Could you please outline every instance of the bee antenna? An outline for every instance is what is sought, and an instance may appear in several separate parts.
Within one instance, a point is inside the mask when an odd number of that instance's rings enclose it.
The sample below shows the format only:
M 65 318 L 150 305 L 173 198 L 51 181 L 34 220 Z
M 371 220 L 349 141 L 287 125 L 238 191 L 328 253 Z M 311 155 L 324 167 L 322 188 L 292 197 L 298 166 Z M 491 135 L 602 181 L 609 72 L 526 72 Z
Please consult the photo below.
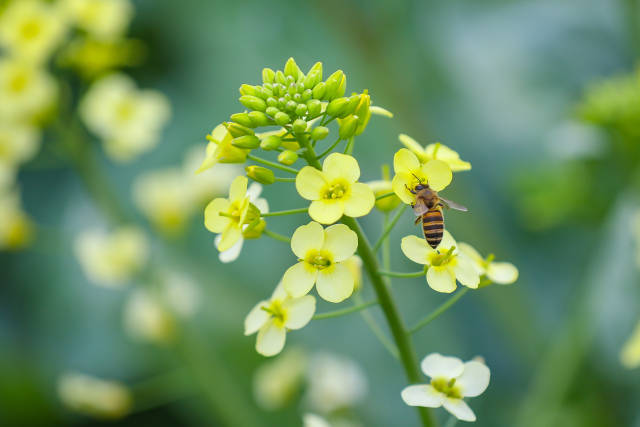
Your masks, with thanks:
M 411 174 L 421 183 L 423 182 L 423 179 L 422 179 L 418 177 L 412 172 Z

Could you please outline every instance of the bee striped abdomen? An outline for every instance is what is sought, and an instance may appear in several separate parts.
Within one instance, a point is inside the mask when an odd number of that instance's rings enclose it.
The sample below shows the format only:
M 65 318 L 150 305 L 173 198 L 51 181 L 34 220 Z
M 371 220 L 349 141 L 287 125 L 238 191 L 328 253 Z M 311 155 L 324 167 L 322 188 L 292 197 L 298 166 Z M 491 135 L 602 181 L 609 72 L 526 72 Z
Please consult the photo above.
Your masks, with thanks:
M 444 221 L 441 209 L 438 207 L 427 212 L 422 215 L 423 231 L 426 240 L 432 248 L 436 248 L 442 240 L 444 228 Z

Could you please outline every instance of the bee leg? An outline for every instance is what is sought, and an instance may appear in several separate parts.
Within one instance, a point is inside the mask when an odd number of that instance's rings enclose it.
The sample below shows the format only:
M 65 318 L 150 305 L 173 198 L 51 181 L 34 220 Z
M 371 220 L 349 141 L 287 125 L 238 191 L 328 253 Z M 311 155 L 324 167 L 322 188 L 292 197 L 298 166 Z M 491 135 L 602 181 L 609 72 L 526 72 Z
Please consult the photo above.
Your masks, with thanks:
M 422 219 L 422 217 L 420 216 L 416 218 L 414 222 L 414 226 L 415 225 L 419 224 Z
M 410 188 L 405 184 L 405 188 L 410 192 L 413 194 L 417 194 L 414 190 Z

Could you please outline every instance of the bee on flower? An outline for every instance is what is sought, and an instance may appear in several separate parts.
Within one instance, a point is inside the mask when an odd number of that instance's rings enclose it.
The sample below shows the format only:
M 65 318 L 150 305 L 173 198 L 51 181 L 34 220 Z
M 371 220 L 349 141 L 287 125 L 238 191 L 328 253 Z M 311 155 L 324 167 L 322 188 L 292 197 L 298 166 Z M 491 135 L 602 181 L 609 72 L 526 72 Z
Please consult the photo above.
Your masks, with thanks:
M 74 411 L 98 418 L 117 419 L 126 416 L 130 411 L 133 405 L 133 397 L 130 390 L 123 384 L 117 381 L 106 380 L 75 372 L 70 372 L 62 375 L 58 380 L 57 389 L 59 398 L 65 406 Z
M 431 160 L 440 160 L 446 163 L 453 172 L 465 171 L 471 169 L 471 163 L 461 160 L 459 154 L 450 148 L 439 142 L 430 144 L 423 148 L 416 140 L 405 134 L 400 134 L 398 138 L 402 144 L 416 155 L 422 164 L 426 163 Z
M 315 313 L 316 301 L 313 296 L 307 295 L 296 297 L 289 295 L 279 283 L 270 299 L 259 302 L 249 313 L 245 319 L 245 335 L 251 335 L 257 332 L 256 351 L 265 356 L 273 356 L 281 352 L 285 345 L 286 331 L 300 329 L 307 325 Z
M 406 204 L 415 204 L 415 195 L 411 192 L 418 184 L 427 185 L 432 191 L 440 191 L 447 187 L 452 179 L 452 171 L 448 164 L 441 160 L 429 160 L 425 163 L 421 163 L 416 155 L 410 150 L 403 148 L 398 151 L 394 156 L 394 167 L 395 175 L 392 181 L 392 187 L 397 196 Z
M 487 258 L 483 258 L 472 246 L 466 243 L 460 242 L 458 244 L 459 250 L 472 260 L 474 266 L 481 277 L 485 276 L 492 282 L 505 285 L 511 284 L 517 281 L 519 273 L 517 268 L 513 264 L 506 262 L 494 262 L 494 254 L 490 254 Z
M 443 407 L 458 419 L 471 422 L 476 421 L 476 416 L 464 400 L 465 397 L 476 397 L 483 393 L 489 385 L 490 375 L 490 370 L 484 363 L 478 360 L 463 362 L 459 358 L 443 356 L 438 353 L 432 353 L 425 357 L 421 363 L 422 371 L 431 379 L 430 384 L 409 386 L 402 390 L 401 395 L 404 402 L 410 406 L 419 406 L 433 408 Z

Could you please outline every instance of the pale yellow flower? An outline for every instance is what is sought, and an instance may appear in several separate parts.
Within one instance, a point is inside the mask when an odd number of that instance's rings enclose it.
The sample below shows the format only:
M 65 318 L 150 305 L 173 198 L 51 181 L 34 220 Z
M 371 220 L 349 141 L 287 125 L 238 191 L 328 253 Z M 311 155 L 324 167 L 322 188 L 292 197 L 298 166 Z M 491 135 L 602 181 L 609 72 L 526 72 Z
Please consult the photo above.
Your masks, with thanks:
M 0 192 L 0 249 L 19 249 L 24 247 L 31 242 L 33 235 L 33 226 L 31 221 L 22 208 L 19 193 L 15 191 L 6 191 Z
M 375 197 L 378 197 L 388 193 L 393 192 L 392 181 L 383 179 L 381 180 L 371 181 L 366 183 L 374 192 Z M 393 210 L 400 204 L 401 200 L 396 195 L 392 195 L 381 199 L 375 202 L 375 207 L 380 210 L 384 212 L 389 212 Z
M 470 245 L 459 241 L 458 247 L 461 252 L 465 254 L 471 259 L 476 270 L 482 277 L 484 275 L 493 282 L 504 285 L 513 284 L 518 278 L 519 273 L 517 268 L 513 264 L 506 262 L 496 262 L 492 260 L 495 258 L 491 255 L 485 259 Z
M 80 234 L 75 241 L 75 249 L 76 255 L 85 273 L 91 281 L 99 285 L 108 286 L 121 286 L 129 281 L 140 271 L 147 261 L 149 250 L 149 244 L 145 235 L 142 231 L 134 227 L 122 227 L 108 234 L 100 230 L 87 230 Z
M 404 203 L 411 204 L 415 203 L 415 195 L 410 192 L 419 184 L 428 185 L 433 191 L 440 191 L 447 187 L 452 179 L 452 172 L 449 166 L 444 162 L 440 160 L 430 160 L 425 163 L 421 164 L 416 155 L 409 150 L 402 148 L 394 156 L 394 167 L 395 175 L 392 181 L 392 186 L 393 190 L 396 194 Z
M 0 106 L 0 120 L 7 121 L 27 121 L 35 119 L 53 106 L 57 93 L 56 81 L 45 71 L 26 62 L 14 59 L 2 58 L 0 62 Z
M 307 295 L 298 298 L 288 295 L 280 283 L 276 288 L 271 298 L 260 302 L 250 311 L 245 320 L 245 335 L 251 335 L 257 332 L 256 348 L 257 352 L 265 356 L 273 356 L 281 352 L 285 344 L 287 331 L 300 329 L 308 324 L 315 312 L 316 302 L 314 297 Z
M 461 160 L 459 154 L 445 145 L 438 142 L 430 144 L 423 148 L 417 141 L 405 134 L 400 134 L 399 139 L 405 146 L 417 156 L 421 163 L 425 163 L 431 160 L 440 160 L 448 164 L 452 171 L 455 172 L 463 171 L 471 169 L 471 163 Z
M 354 291 L 360 290 L 362 283 L 362 267 L 363 263 L 361 258 L 357 255 L 354 255 L 344 261 L 344 265 L 348 268 L 352 275 L 354 279 Z
M 64 17 L 59 11 L 57 7 L 47 2 L 36 0 L 21 0 L 10 2 L 8 7 L 0 14 L 0 46 L 4 47 L 13 56 L 31 62 L 41 62 L 47 60 L 55 48 L 59 46 L 66 32 L 66 25 Z
M 375 204 L 375 195 L 367 184 L 357 182 L 360 176 L 360 169 L 356 159 L 351 156 L 338 153 L 332 153 L 324 160 L 322 172 L 310 166 L 304 167 L 298 174 L 296 178 L 296 189 L 303 198 L 312 201 L 309 207 L 309 215 L 316 221 L 323 224 L 332 224 L 345 215 L 352 217 L 360 217 L 369 213 Z
M 197 204 L 203 206 L 213 198 L 226 194 L 232 182 L 237 176 L 244 175 L 244 170 L 240 165 L 234 164 L 225 164 L 219 163 L 208 169 L 199 173 L 196 173 L 200 165 L 205 154 L 205 146 L 201 145 L 197 145 L 190 148 L 186 153 L 183 164 L 183 172 L 188 182 L 194 197 Z
M 58 61 L 61 66 L 72 68 L 82 76 L 87 79 L 92 79 L 97 76 L 111 70 L 125 66 L 134 66 L 139 64 L 144 54 L 144 45 L 140 40 L 120 39 L 111 40 L 95 39 L 84 36 L 78 36 L 64 46 Z
M 322 417 L 316 414 L 311 413 L 307 413 L 303 415 L 303 427 L 332 427 L 328 421 Z
M 458 250 L 456 242 L 448 231 L 444 230 L 442 241 L 435 250 L 424 239 L 413 235 L 404 237 L 401 242 L 401 248 L 404 254 L 414 262 L 428 266 L 426 277 L 428 285 L 433 289 L 439 292 L 450 293 L 456 289 L 456 279 L 462 284 L 471 288 L 477 288 L 479 284 L 479 274 L 469 257 Z
M 0 164 L 15 168 L 34 157 L 38 150 L 40 145 L 40 136 L 38 131 L 35 127 L 17 122 L 8 122 L 0 121 Z
M 402 390 L 401 397 L 407 405 L 434 408 L 442 406 L 453 415 L 460 420 L 471 422 L 476 421 L 476 416 L 463 399 L 467 397 L 476 397 L 483 393 L 489 385 L 490 377 L 490 370 L 486 365 L 478 360 L 474 360 L 463 363 L 459 358 L 443 356 L 437 353 L 433 353 L 424 358 L 421 364 L 422 371 L 431 379 L 430 384 L 409 386 Z
M 341 223 L 324 229 L 318 222 L 312 222 L 308 224 L 297 228 L 292 237 L 291 247 L 295 255 L 299 258 L 299 262 L 288 269 L 283 276 L 284 289 L 292 296 L 299 297 L 307 294 L 316 285 L 319 296 L 330 302 L 339 303 L 353 294 L 355 283 L 354 277 L 345 263 L 356 251 L 358 244 L 357 234 Z
M 66 14 L 74 23 L 77 26 L 93 36 L 100 39 L 113 39 L 123 36 L 133 16 L 133 7 L 129 0 L 63 0 L 61 5 Z
M 128 161 L 155 147 L 159 141 L 161 132 L 170 116 L 170 107 L 168 99 L 159 91 L 151 90 L 139 90 L 131 78 L 123 74 L 113 74 L 102 78 L 93 84 L 81 102 L 80 107 L 80 114 L 89 129 L 103 139 L 106 153 L 116 161 Z
M 113 419 L 120 418 L 128 414 L 132 408 L 133 400 L 130 390 L 123 384 L 117 381 L 105 380 L 74 372 L 62 374 L 58 381 L 58 395 L 63 404 L 74 411 L 95 417 Z
M 640 367 L 640 321 L 634 329 L 631 335 L 625 343 L 621 351 L 620 356 L 620 360 L 623 366 L 628 369 L 632 369 Z
M 199 173 L 208 169 L 218 163 L 244 163 L 250 150 L 237 148 L 232 145 L 233 137 L 228 131 L 225 126 L 221 124 L 214 128 L 207 138 L 209 142 L 206 148 L 206 153 L 205 157 L 197 171 Z
M 271 411 L 282 409 L 295 398 L 302 385 L 307 364 L 307 358 L 303 351 L 297 348 L 287 349 L 281 356 L 263 363 L 256 371 L 253 378 L 253 391 L 256 401 L 261 408 Z

